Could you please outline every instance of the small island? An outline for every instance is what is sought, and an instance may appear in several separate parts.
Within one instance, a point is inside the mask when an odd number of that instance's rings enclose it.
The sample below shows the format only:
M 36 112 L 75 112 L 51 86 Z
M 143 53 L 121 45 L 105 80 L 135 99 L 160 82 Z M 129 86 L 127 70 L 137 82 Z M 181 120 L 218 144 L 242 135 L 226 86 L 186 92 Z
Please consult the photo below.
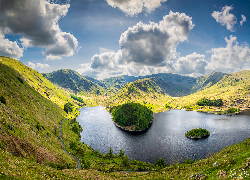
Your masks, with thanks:
M 210 134 L 210 132 L 208 130 L 200 128 L 195 128 L 197 129 L 193 129 L 189 131 L 186 133 L 185 134 L 185 135 L 187 138 L 196 139 L 204 138 L 209 136 Z
M 114 108 L 112 111 L 113 120 L 116 126 L 119 127 L 124 130 L 129 131 L 133 131 L 138 132 L 143 131 L 148 129 L 150 124 L 152 123 L 153 118 L 153 114 L 152 110 L 147 108 L 147 107 L 142 105 L 138 103 L 125 103 Z

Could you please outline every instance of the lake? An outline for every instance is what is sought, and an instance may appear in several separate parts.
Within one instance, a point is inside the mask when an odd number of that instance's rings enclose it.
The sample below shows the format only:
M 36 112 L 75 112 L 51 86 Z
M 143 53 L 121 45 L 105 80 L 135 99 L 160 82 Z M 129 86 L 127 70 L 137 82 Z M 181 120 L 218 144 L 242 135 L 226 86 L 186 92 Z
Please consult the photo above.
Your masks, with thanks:
M 140 134 L 132 134 L 124 131 L 115 126 L 111 119 L 112 117 L 103 107 L 100 106 L 96 107 L 85 107 L 80 110 L 80 115 L 77 119 L 83 130 L 81 134 L 81 141 L 102 153 L 108 153 L 111 146 L 115 155 L 122 149 L 129 158 L 131 160 L 135 159 L 145 162 L 155 163 L 159 158 L 163 158 L 167 164 L 171 164 L 184 161 L 188 158 L 192 159 L 205 158 L 210 153 L 215 153 L 227 146 L 244 141 L 246 138 L 250 137 L 250 111 L 248 110 L 240 115 L 230 116 L 210 114 L 192 111 L 174 110 L 154 114 L 154 120 L 147 132 Z M 204 128 L 211 132 L 208 138 L 196 140 L 186 138 L 185 133 L 194 128 Z

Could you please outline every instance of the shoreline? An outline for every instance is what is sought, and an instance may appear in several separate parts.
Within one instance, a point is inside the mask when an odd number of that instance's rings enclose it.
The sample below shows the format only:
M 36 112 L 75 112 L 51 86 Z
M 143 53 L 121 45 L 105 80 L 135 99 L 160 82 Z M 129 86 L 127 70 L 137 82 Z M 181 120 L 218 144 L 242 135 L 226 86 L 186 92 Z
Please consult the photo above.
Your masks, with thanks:
M 153 120 L 148 124 L 148 128 L 141 130 L 131 130 L 126 128 L 119 125 L 115 122 L 114 121 L 112 117 L 112 120 L 116 127 L 117 127 L 127 132 L 134 133 L 143 133 L 147 131 L 151 126 L 153 122 Z

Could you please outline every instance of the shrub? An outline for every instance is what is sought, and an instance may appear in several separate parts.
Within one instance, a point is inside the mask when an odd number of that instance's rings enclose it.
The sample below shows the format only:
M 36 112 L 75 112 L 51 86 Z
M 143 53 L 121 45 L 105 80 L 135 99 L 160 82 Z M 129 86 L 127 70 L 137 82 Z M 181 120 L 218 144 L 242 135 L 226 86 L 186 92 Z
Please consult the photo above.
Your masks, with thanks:
M 70 144 L 70 149 L 75 150 L 77 149 L 77 145 L 76 142 L 70 142 L 69 146 Z
M 4 96 L 1 95 L 0 98 L 0 102 L 6 105 L 6 98 L 5 100 Z
M 155 164 L 155 166 L 157 169 L 161 169 L 166 167 L 166 165 L 164 159 L 160 158 L 160 160 L 159 158 Z
M 230 108 L 227 110 L 228 115 L 229 114 L 231 114 L 235 113 L 240 112 L 240 109 L 238 108 L 232 108 L 234 107 Z
M 73 105 L 72 104 L 68 102 L 68 104 L 67 102 L 64 106 L 64 110 L 67 114 L 68 113 L 73 111 Z

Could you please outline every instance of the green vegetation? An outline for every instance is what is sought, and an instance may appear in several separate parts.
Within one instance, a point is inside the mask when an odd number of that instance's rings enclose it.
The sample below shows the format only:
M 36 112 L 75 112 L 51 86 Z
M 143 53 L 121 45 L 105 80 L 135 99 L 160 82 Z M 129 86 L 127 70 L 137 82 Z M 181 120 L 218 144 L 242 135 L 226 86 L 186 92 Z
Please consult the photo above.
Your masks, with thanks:
M 166 167 L 166 165 L 164 159 L 160 158 L 160 160 L 159 158 L 155 164 L 155 167 L 158 169 L 162 169 Z
M 185 134 L 186 137 L 191 138 L 199 138 L 206 137 L 210 135 L 210 132 L 208 130 L 200 128 L 195 128 L 197 129 L 193 129 L 189 131 L 186 133 Z
M 118 124 L 119 126 L 126 127 L 126 129 L 131 130 L 142 130 L 147 129 L 150 122 L 152 121 L 153 117 L 153 113 L 151 110 L 144 106 L 138 103 L 126 103 L 124 104 L 116 107 L 112 110 L 112 114 L 114 122 Z
M 68 113 L 72 112 L 74 107 L 73 108 L 73 104 L 72 104 L 69 102 L 64 105 L 64 110 L 67 114 Z
M 229 108 L 227 111 L 227 114 L 232 114 L 239 113 L 241 111 L 239 110 L 241 109 L 237 108 L 231 107 L 233 108 Z
M 33 79 L 33 84 L 39 83 L 39 85 L 30 86 L 27 82 L 24 77 L 28 77 L 29 73 L 33 72 L 30 68 L 26 67 L 17 61 L 16 60 L 0 57 L 0 95 L 6 99 L 7 103 L 0 103 L 0 146 L 2 153 L 9 152 L 4 156 L 16 156 L 24 158 L 27 161 L 31 161 L 49 166 L 53 164 L 57 167 L 63 168 L 74 167 L 76 162 L 68 155 L 64 152 L 58 139 L 60 133 L 59 130 L 59 123 L 66 115 L 62 108 L 61 108 L 46 97 L 46 98 L 36 91 L 34 87 L 45 87 L 53 87 L 53 84 L 46 81 L 47 84 L 41 85 L 44 81 L 35 81 L 35 78 L 30 75 L 30 79 Z M 21 72 L 28 73 L 22 76 L 22 75 L 11 66 L 20 65 Z M 56 92 L 52 97 L 58 100 L 59 104 L 65 100 L 60 98 L 60 96 L 56 96 Z M 39 73 L 34 72 L 38 77 L 40 77 Z
M 5 100 L 4 96 L 1 95 L 0 98 L 0 102 L 6 105 L 6 98 Z
M 72 98 L 82 103 L 84 103 L 83 99 L 80 97 L 78 97 L 72 94 L 70 94 L 71 98 Z
M 169 103 L 173 108 L 176 107 L 176 101 L 171 97 L 163 92 L 159 86 L 151 79 L 145 78 L 147 79 L 140 79 L 130 83 L 126 84 L 117 94 L 106 99 L 104 104 L 109 110 L 116 106 L 129 102 L 133 102 L 137 103 L 142 104 L 153 111 L 154 112 L 161 112 L 167 110 L 165 106 L 166 103 Z
M 200 106 L 215 106 L 219 107 L 223 105 L 223 103 L 222 99 L 213 100 L 205 99 L 207 98 L 203 98 L 196 103 L 196 104 Z
M 45 77 L 53 83 L 60 86 L 60 87 L 71 90 L 72 91 L 75 93 L 81 93 L 85 95 L 100 95 L 104 93 L 104 89 L 102 87 L 83 77 L 77 72 L 73 70 L 67 69 L 63 69 L 49 73 L 46 73 L 42 75 Z
M 250 108 L 250 73 L 249 69 L 244 71 L 237 72 L 229 75 L 225 75 L 219 82 L 212 86 L 203 90 L 187 96 L 183 97 L 175 98 L 177 102 L 178 106 L 180 109 L 184 108 L 192 110 L 215 113 L 220 114 L 226 114 L 228 109 L 233 107 L 236 108 L 245 109 Z M 199 106 L 195 103 L 203 98 L 209 99 L 211 100 L 222 99 L 223 104 L 221 107 L 211 106 Z

